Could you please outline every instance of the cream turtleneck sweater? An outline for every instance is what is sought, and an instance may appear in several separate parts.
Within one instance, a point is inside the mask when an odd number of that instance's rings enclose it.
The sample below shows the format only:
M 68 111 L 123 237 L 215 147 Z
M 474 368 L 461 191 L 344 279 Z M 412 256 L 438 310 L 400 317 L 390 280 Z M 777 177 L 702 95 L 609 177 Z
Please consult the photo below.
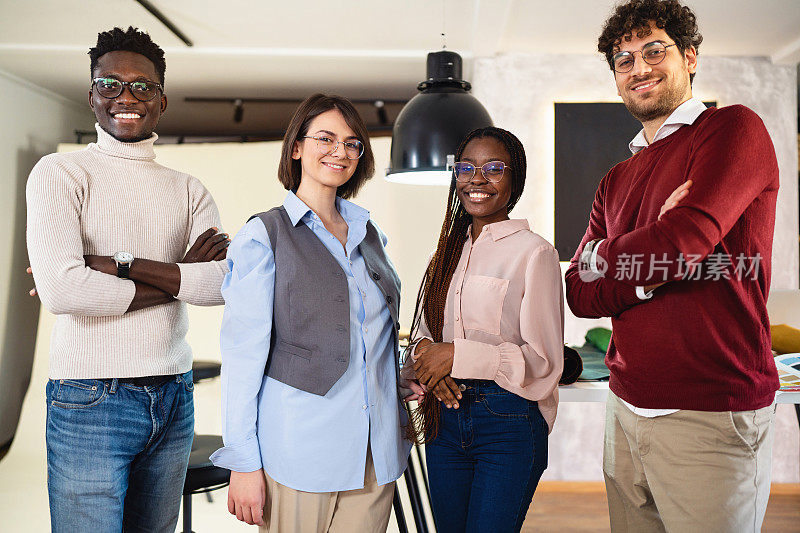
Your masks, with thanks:
M 188 322 L 186 305 L 223 305 L 220 289 L 227 267 L 225 261 L 205 263 L 180 264 L 181 282 L 178 301 L 126 313 L 135 293 L 134 282 L 88 269 L 83 261 L 83 255 L 112 255 L 118 251 L 128 251 L 136 257 L 171 263 L 180 261 L 199 235 L 212 226 L 221 228 L 218 211 L 211 195 L 196 178 L 155 163 L 153 145 L 158 136 L 134 143 L 119 142 L 96 125 L 98 141 L 77 152 L 48 155 L 41 159 L 31 172 L 27 185 L 27 246 L 37 290 L 45 308 L 57 315 L 50 346 L 50 379 L 130 377 L 183 373 L 191 368 L 192 352 L 185 338 Z

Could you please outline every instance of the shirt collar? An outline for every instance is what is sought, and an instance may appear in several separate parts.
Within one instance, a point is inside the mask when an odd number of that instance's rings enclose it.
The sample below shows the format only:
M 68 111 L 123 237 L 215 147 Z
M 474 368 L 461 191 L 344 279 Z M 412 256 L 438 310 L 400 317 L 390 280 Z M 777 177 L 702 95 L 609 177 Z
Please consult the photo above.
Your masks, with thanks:
M 286 196 L 283 205 L 293 225 L 296 226 L 305 215 L 311 210 L 303 201 L 299 199 L 293 191 L 289 191 Z
M 293 225 L 296 226 L 305 217 L 314 215 L 313 210 L 298 197 L 295 192 L 290 190 L 287 194 L 285 199 L 283 205 Z M 365 221 L 369 220 L 370 215 L 369 211 L 353 203 L 336 196 L 336 207 L 349 226 L 352 221 Z
M 705 105 L 699 98 L 693 97 L 688 100 L 677 107 L 659 128 L 656 132 L 654 137 L 653 142 L 667 137 L 679 129 L 682 125 L 691 125 L 706 109 Z M 634 154 L 643 149 L 649 146 L 644 134 L 643 128 L 639 132 L 629 144 L 629 149 Z
M 482 232 L 488 232 L 492 237 L 495 242 L 519 231 L 525 230 L 529 230 L 529 222 L 525 219 L 511 219 L 490 224 L 489 224 L 483 228 Z M 472 238 L 471 225 L 468 231 L 469 238 Z
M 361 221 L 365 222 L 370 219 L 370 212 L 366 209 L 355 204 L 338 196 L 336 198 L 336 205 L 337 209 L 344 219 L 349 223 L 352 221 Z

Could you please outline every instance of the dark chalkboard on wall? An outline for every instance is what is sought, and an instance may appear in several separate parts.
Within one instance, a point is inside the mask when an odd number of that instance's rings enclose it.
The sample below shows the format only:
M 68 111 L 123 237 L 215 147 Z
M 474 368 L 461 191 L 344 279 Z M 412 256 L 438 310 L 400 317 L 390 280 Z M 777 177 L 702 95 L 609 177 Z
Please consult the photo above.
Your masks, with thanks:
M 641 123 L 632 117 L 622 103 L 555 103 L 555 244 L 561 261 L 569 261 L 575 253 L 588 225 L 588 219 L 596 190 L 601 179 L 615 164 L 632 156 L 628 144 L 641 128 Z M 715 106 L 716 102 L 706 102 L 706 106 Z

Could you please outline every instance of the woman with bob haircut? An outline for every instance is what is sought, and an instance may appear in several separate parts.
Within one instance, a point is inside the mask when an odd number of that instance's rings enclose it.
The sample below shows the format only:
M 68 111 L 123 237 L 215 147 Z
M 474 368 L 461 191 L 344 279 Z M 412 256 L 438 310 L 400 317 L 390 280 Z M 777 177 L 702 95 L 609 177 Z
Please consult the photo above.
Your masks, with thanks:
M 563 298 L 558 253 L 545 239 L 530 230 L 526 219 L 509 219 L 508 214 L 523 193 L 526 174 L 526 159 L 521 142 L 507 130 L 491 127 L 472 131 L 458 148 L 445 216 L 437 248 L 423 277 L 412 323 L 412 338 L 419 338 L 408 350 L 413 355 L 402 374 L 417 378 L 428 390 L 415 413 L 415 424 L 408 426 L 410 436 L 425 442 L 432 506 L 438 532 L 519 532 L 539 480 L 547 465 L 547 438 L 556 416 L 558 383 L 563 367 Z
M 410 444 L 402 438 L 407 418 L 401 399 L 412 391 L 399 388 L 398 343 L 400 282 L 384 248 L 387 241 L 366 210 L 348 201 L 373 176 L 374 162 L 367 129 L 353 105 L 344 97 L 315 94 L 303 102 L 294 114 L 284 137 L 278 178 L 288 192 L 282 205 L 252 217 L 233 239 L 227 254 L 230 270 L 221 287 L 226 302 L 221 333 L 223 424 L 224 447 L 211 456 L 214 464 L 232 470 L 227 507 L 238 519 L 268 532 L 385 531 L 390 515 L 395 481 L 405 470 Z

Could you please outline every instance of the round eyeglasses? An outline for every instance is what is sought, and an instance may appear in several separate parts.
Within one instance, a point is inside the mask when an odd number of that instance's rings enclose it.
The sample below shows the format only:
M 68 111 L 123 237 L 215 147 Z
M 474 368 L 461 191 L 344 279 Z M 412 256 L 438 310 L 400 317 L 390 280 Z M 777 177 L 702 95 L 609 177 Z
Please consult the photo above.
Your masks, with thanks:
M 464 183 L 469 182 L 475 176 L 476 168 L 480 168 L 483 176 L 486 180 L 492 183 L 498 183 L 503 177 L 505 169 L 512 168 L 501 161 L 490 161 L 479 167 L 469 162 L 457 162 L 453 164 L 453 171 L 456 181 Z
M 144 102 L 153 100 L 157 95 L 160 90 L 163 94 L 163 88 L 160 84 L 150 81 L 141 81 L 125 82 L 109 77 L 92 78 L 92 87 L 96 89 L 97 93 L 101 96 L 108 99 L 113 99 L 118 97 L 122 94 L 124 87 L 128 87 L 132 95 L 138 100 Z
M 634 53 L 639 52 L 645 62 L 650 65 L 657 65 L 665 59 L 667 48 L 677 45 L 675 43 L 667 45 L 659 41 L 655 41 L 645 45 L 641 50 L 619 52 L 612 57 L 612 66 L 614 71 L 618 73 L 626 73 L 631 71 L 634 67 L 635 62 Z
M 315 140 L 319 152 L 324 155 L 332 155 L 337 149 L 339 144 L 343 145 L 346 158 L 352 160 L 358 159 L 363 155 L 365 147 L 362 142 L 356 139 L 351 139 L 343 141 L 338 141 L 330 137 L 322 135 L 316 136 L 310 136 L 306 135 L 301 138 L 305 139 L 307 138 Z

